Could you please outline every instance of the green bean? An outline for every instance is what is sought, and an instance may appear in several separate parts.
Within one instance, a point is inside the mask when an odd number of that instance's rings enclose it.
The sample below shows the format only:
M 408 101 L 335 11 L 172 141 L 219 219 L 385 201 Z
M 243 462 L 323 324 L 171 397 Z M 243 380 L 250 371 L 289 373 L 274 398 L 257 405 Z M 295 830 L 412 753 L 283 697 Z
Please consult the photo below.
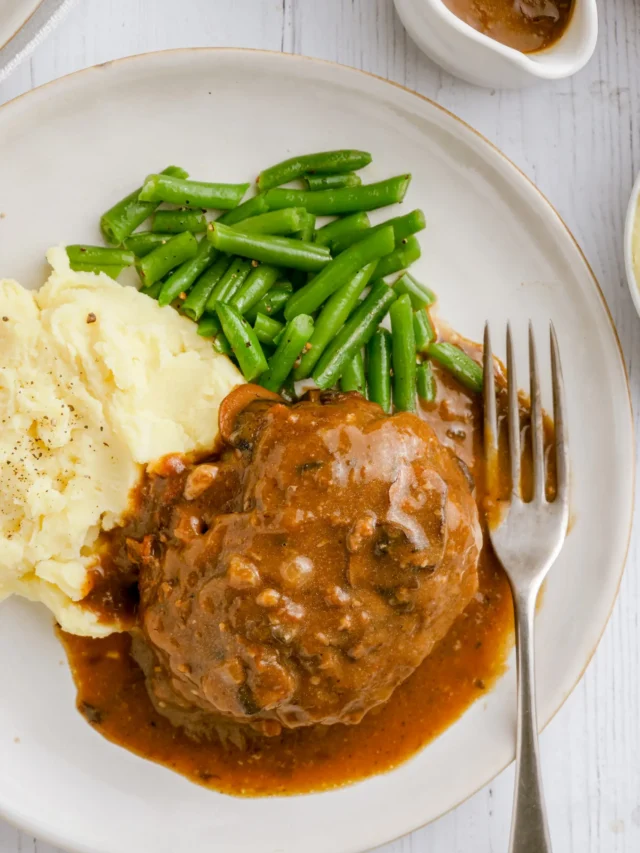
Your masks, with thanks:
M 135 256 L 133 252 L 119 249 L 84 245 L 68 245 L 66 250 L 70 263 L 101 267 L 112 266 L 120 266 L 121 268 L 132 265 L 135 261 Z
M 252 270 L 242 285 L 228 302 L 237 309 L 241 315 L 244 315 L 266 295 L 276 282 L 281 271 L 277 268 L 266 264 L 262 264 Z
M 205 312 L 212 313 L 216 310 L 216 302 L 227 303 L 240 288 L 251 272 L 253 267 L 250 261 L 242 258 L 234 258 L 224 275 L 220 279 L 212 291 L 205 306 Z
M 313 373 L 313 378 L 318 388 L 325 389 L 333 386 L 342 373 L 345 365 L 357 350 L 368 343 L 374 332 L 396 297 L 394 291 L 383 282 L 379 282 L 359 305 L 330 345 L 323 353 Z
M 348 235 L 365 233 L 371 229 L 370 218 L 366 212 L 363 211 L 337 217 L 316 231 L 315 240 L 321 245 L 327 245 L 331 248 Z M 357 242 L 354 238 L 353 242 Z
M 427 287 L 417 282 L 413 276 L 406 272 L 393 284 L 394 291 L 400 296 L 406 293 L 410 296 L 414 309 L 419 309 L 423 307 L 428 306 L 436 302 L 436 295 Z
M 192 320 L 197 321 L 201 318 L 204 312 L 206 304 L 213 290 L 228 269 L 231 263 L 231 259 L 227 256 L 223 255 L 210 267 L 202 274 L 188 294 L 187 298 L 182 306 L 182 312 Z
M 306 285 L 292 296 L 285 310 L 285 316 L 288 320 L 301 313 L 311 314 L 328 298 L 354 276 L 360 270 L 372 261 L 377 260 L 391 251 L 394 245 L 393 229 L 389 227 L 378 232 L 371 237 L 356 244 L 338 256 Z
M 295 385 L 291 374 L 285 381 L 282 386 L 279 393 L 285 401 L 289 403 L 293 403 L 297 402 L 298 398 L 295 391 Z
M 235 309 L 220 302 L 216 304 L 216 311 L 225 336 L 228 341 L 235 356 L 241 371 L 248 382 L 263 374 L 267 369 L 267 363 L 259 341 L 249 323 Z
M 246 316 L 250 322 L 255 322 L 258 313 L 262 313 L 268 316 L 276 316 L 284 307 L 291 295 L 291 291 L 282 286 L 286 282 L 279 282 L 276 286 L 271 289 L 260 301 L 247 311 Z
M 97 275 L 103 273 L 116 280 L 124 268 L 122 265 L 103 265 L 88 263 L 78 263 L 70 262 L 70 267 L 73 271 L 80 272 L 85 272 L 92 273 Z
M 362 182 L 360 177 L 352 172 L 342 174 L 320 175 L 307 174 L 303 177 L 308 189 L 312 191 L 328 189 L 337 189 L 347 187 L 360 186 Z
M 189 208 L 219 209 L 226 210 L 237 207 L 248 188 L 250 184 L 232 184 L 203 182 L 184 179 L 163 175 L 152 174 L 148 176 L 139 196 L 139 201 L 156 202 L 167 202 Z
M 217 315 L 208 315 L 199 320 L 197 329 L 198 335 L 204 337 L 213 337 L 221 331 L 221 326 Z
M 318 230 L 315 235 L 315 242 L 319 244 L 329 246 L 333 253 L 335 245 L 339 243 L 341 239 L 345 238 L 349 235 L 356 235 L 366 231 L 370 228 L 370 221 L 366 212 L 359 212 L 332 221 Z M 354 238 L 353 242 L 357 242 Z
M 298 357 L 308 342 L 313 332 L 313 319 L 308 315 L 300 314 L 289 322 L 274 354 L 269 362 L 269 367 L 266 373 L 260 377 L 259 383 L 269 390 L 277 392 L 291 372 Z
M 207 236 L 211 243 L 220 251 L 238 255 L 278 266 L 317 272 L 331 262 L 330 250 L 312 243 L 306 243 L 290 238 L 256 234 L 246 234 L 215 222 L 210 224 Z
M 202 239 L 198 245 L 197 254 L 191 259 L 186 261 L 177 268 L 165 282 L 158 300 L 161 306 L 170 304 L 183 293 L 187 294 L 201 274 L 215 262 L 218 253 L 206 239 Z
M 368 343 L 368 356 L 367 375 L 369 395 L 369 399 L 379 404 L 387 415 L 391 412 L 391 335 L 385 328 L 378 328 Z
M 299 231 L 307 214 L 304 208 L 285 208 L 285 209 L 269 212 L 246 219 L 234 226 L 236 231 L 240 231 L 244 233 L 275 235 L 288 235 Z
M 417 386 L 418 396 L 428 403 L 435 403 L 437 388 L 431 365 L 429 361 L 423 361 L 417 368 Z
M 214 337 L 212 342 L 213 348 L 218 354 L 229 355 L 233 352 L 230 344 L 224 333 L 220 330 Z
M 136 266 L 143 282 L 147 287 L 162 278 L 165 274 L 196 255 L 198 251 L 198 244 L 194 236 L 189 232 L 185 232 L 175 236 L 165 244 L 158 247 L 144 257 L 136 261 Z
M 289 207 L 305 207 L 307 211 L 319 215 L 336 215 L 371 210 L 401 202 L 405 195 L 412 177 L 407 174 L 376 183 L 333 190 L 321 190 L 315 191 L 287 189 L 270 189 L 266 195 L 266 202 L 271 210 Z
M 416 351 L 411 300 L 408 295 L 403 295 L 394 302 L 389 311 L 391 321 L 392 335 L 393 400 L 396 410 L 414 412 L 416 408 Z
M 421 253 L 420 246 L 418 241 L 413 235 L 402 241 L 401 245 L 380 260 L 376 272 L 376 279 L 384 277 L 400 270 L 404 270 L 421 257 Z
M 285 324 L 263 314 L 258 313 L 254 326 L 254 330 L 261 343 L 269 344 L 273 344 L 275 340 L 285 329 Z
M 362 168 L 371 162 L 371 155 L 366 152 L 354 150 L 337 150 L 304 155 L 288 159 L 262 171 L 258 178 L 258 187 L 263 191 L 279 186 L 302 177 L 307 173 L 316 174 L 333 174 L 349 172 Z
M 152 285 L 146 288 L 142 288 L 139 292 L 144 294 L 150 297 L 150 298 L 157 299 L 164 283 L 162 280 L 156 282 Z
M 481 366 L 458 347 L 448 342 L 432 343 L 427 350 L 430 358 L 436 361 L 447 370 L 465 387 L 474 392 L 480 392 L 483 387 L 483 372 Z
M 212 338 L 212 344 L 215 351 L 221 354 L 230 354 L 232 351 L 228 341 L 221 329 L 220 321 L 217 316 L 212 315 L 203 318 L 198 322 L 197 334 L 203 337 Z
M 303 242 L 312 242 L 314 237 L 317 217 L 313 214 L 305 211 L 300 230 L 299 231 L 296 236 Z
M 119 245 L 156 210 L 158 204 L 141 202 L 138 197 L 143 188 L 139 188 L 116 204 L 101 217 L 101 229 L 106 241 L 112 244 Z M 179 167 L 169 166 L 160 174 L 184 178 L 188 178 L 188 173 Z
M 416 345 L 416 351 L 420 353 L 426 353 L 429 345 L 436 340 L 436 334 L 428 312 L 424 307 L 414 312 L 413 322 Z
M 260 193 L 255 196 L 247 200 L 234 209 L 222 214 L 216 221 L 222 224 L 232 226 L 251 217 L 266 213 L 269 209 L 267 205 L 264 193 Z
M 295 235 L 296 238 L 304 242 L 312 242 L 315 234 L 316 219 L 315 215 L 304 211 L 304 215 L 301 229 Z M 299 289 L 305 285 L 309 279 L 309 274 L 301 270 L 292 270 L 292 284 L 295 289 Z
M 346 364 L 340 379 L 340 388 L 344 392 L 356 391 L 366 398 L 367 396 L 367 385 L 365 373 L 364 361 L 362 349 L 356 351 L 352 357 Z
M 370 263 L 361 270 L 348 282 L 332 295 L 323 307 L 316 321 L 313 334 L 309 342 L 310 348 L 302 357 L 300 365 L 294 370 L 294 377 L 297 381 L 309 377 L 325 349 L 342 327 L 357 304 L 361 294 L 367 285 L 376 267 L 376 261 Z
M 207 221 L 204 214 L 193 210 L 158 210 L 155 214 L 152 223 L 151 232 L 170 233 L 174 234 L 189 231 L 194 234 L 199 233 L 204 233 L 207 228 Z
M 142 258 L 159 246 L 164 244 L 175 235 L 172 234 L 158 233 L 146 231 L 134 234 L 125 240 L 123 244 L 126 249 L 133 252 L 137 258 Z
M 387 220 L 365 231 L 356 231 L 345 234 L 332 242 L 331 247 L 333 254 L 339 253 L 370 234 L 390 224 L 394 229 L 396 245 L 406 238 L 426 228 L 426 220 L 422 210 L 417 209 L 407 214 Z

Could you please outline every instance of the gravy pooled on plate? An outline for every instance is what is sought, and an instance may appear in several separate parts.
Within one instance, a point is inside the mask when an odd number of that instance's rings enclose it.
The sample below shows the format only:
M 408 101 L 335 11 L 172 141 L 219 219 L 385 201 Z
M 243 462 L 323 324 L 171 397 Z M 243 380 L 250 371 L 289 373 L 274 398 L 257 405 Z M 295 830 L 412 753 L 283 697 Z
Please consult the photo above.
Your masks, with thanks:
M 547 48 L 560 39 L 569 24 L 574 5 L 574 0 L 442 0 L 447 7 L 463 21 L 484 34 L 503 44 L 525 53 L 531 53 Z

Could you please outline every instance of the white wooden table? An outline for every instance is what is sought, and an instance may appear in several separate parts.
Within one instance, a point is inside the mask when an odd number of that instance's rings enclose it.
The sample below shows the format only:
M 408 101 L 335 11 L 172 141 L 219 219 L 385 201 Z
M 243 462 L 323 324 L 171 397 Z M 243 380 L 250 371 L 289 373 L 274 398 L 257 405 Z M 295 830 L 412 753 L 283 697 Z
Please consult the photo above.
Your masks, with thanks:
M 47 42 L 0 87 L 0 104 L 49 80 L 87 66 L 126 55 L 174 47 L 214 45 L 251 47 L 310 55 L 340 62 L 392 79 L 444 105 L 483 133 L 521 167 L 551 200 L 581 243 L 607 297 L 626 354 L 636 410 L 640 405 L 640 325 L 626 288 L 621 247 L 624 212 L 635 172 L 640 169 L 640 3 L 636 0 L 608 0 L 600 4 L 601 32 L 597 52 L 587 69 L 573 79 L 520 92 L 477 90 L 450 77 L 423 57 L 407 36 L 394 12 L 392 0 L 180 0 L 82 0 Z M 618 601 L 601 645 L 584 678 L 542 737 L 542 755 L 554 849 L 560 853 L 638 853 L 640 849 L 640 584 L 638 568 L 639 535 L 634 536 Z M 378 853 L 496 853 L 507 851 L 513 775 L 510 769 L 455 811 L 419 832 L 379 849 Z M 55 853 L 51 847 L 0 822 L 0 853 Z

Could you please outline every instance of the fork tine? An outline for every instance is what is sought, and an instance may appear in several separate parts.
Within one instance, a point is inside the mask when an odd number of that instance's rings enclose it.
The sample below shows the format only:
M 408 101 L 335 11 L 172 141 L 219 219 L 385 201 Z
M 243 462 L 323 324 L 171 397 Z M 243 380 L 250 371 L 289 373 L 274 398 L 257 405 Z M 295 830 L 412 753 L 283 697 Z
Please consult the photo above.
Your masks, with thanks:
M 565 416 L 565 394 L 559 350 L 554 324 L 550 322 L 550 340 L 555 432 L 556 475 L 557 481 L 557 498 L 562 501 L 566 501 L 568 492 L 569 461 L 568 452 L 568 443 Z
M 531 409 L 531 438 L 532 444 L 534 501 L 543 502 L 545 494 L 544 430 L 538 364 L 535 341 L 532 323 L 530 321 L 529 326 L 530 393 Z
M 492 494 L 495 490 L 497 471 L 498 434 L 493 357 L 491 343 L 489 323 L 486 322 L 484 331 L 483 364 L 484 420 L 484 443 L 486 470 L 486 484 L 488 492 Z
M 507 370 L 508 392 L 508 423 L 511 481 L 512 493 L 516 496 L 520 497 L 521 452 L 519 407 L 518 388 L 516 371 L 514 350 L 510 324 L 507 324 Z

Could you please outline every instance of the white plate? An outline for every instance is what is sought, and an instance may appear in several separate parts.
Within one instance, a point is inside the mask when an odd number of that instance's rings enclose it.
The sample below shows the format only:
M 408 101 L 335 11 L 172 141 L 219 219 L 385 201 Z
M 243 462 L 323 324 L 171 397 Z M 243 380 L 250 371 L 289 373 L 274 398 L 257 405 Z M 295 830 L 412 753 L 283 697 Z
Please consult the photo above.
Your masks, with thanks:
M 39 44 L 68 11 L 75 0 L 0 0 L 0 82 Z
M 509 316 L 523 340 L 529 316 L 542 334 L 552 317 L 558 330 L 567 381 L 573 469 L 573 530 L 549 580 L 537 633 L 540 719 L 546 724 L 576 684 L 595 649 L 613 605 L 624 564 L 631 522 L 634 455 L 630 402 L 623 361 L 606 305 L 583 255 L 556 213 L 533 185 L 494 147 L 455 117 L 414 94 L 357 71 L 305 58 L 236 50 L 190 50 L 142 56 L 81 72 L 34 91 L 0 109 L 0 200 L 0 270 L 36 288 L 44 278 L 43 252 L 52 242 L 96 242 L 98 214 L 154 170 L 176 162 L 203 179 L 242 181 L 289 154 L 340 147 L 366 148 L 374 153 L 369 180 L 411 170 L 414 177 L 404 208 L 423 207 L 429 221 L 417 274 L 441 294 L 441 314 L 465 335 L 479 340 L 485 317 L 493 321 L 494 339 Z M 291 799 L 234 799 L 202 789 L 101 739 L 75 712 L 73 686 L 45 614 L 24 603 L 8 602 L 0 610 L 0 813 L 40 837 L 76 850 L 104 853 L 163 853 L 200 850 L 218 853 L 351 853 L 384 843 L 441 815 L 487 782 L 514 758 L 514 668 L 455 725 L 416 757 L 393 772 L 341 790 Z

